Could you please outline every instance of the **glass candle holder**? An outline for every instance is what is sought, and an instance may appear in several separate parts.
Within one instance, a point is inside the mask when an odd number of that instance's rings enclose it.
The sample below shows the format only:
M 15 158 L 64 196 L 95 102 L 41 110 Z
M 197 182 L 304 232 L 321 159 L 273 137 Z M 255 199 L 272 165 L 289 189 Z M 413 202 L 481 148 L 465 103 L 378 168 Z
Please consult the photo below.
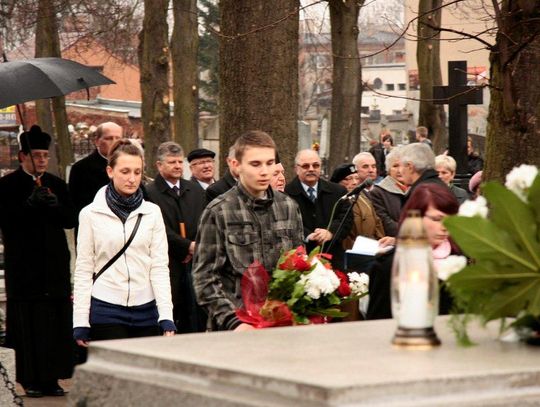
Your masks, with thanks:
M 393 316 L 397 323 L 398 327 L 392 343 L 399 346 L 438 346 L 440 342 L 433 328 L 435 318 L 438 313 L 438 296 L 439 292 L 438 281 L 432 258 L 432 253 L 419 211 L 411 210 L 402 224 L 398 235 L 392 270 L 391 295 Z

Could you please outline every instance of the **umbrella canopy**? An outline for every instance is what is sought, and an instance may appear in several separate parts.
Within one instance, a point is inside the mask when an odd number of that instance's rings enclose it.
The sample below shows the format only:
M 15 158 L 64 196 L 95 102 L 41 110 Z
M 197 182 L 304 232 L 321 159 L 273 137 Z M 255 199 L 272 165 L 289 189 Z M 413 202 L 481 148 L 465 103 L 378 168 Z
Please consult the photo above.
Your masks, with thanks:
M 75 91 L 101 85 L 115 84 L 116 83 L 92 68 L 73 61 L 60 58 L 48 57 L 0 63 L 0 108 L 34 100 L 65 95 Z

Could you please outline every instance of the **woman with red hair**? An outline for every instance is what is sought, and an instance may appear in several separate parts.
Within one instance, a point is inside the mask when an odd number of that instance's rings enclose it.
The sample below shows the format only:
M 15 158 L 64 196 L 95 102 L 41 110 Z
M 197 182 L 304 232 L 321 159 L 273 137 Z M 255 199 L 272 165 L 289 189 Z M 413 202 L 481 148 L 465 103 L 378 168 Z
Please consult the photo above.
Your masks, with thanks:
M 418 210 L 422 218 L 428 241 L 431 246 L 435 267 L 437 269 L 437 262 L 453 254 L 460 254 L 459 248 L 451 241 L 447 230 L 442 222 L 446 216 L 457 214 L 459 205 L 455 197 L 445 185 L 426 183 L 418 186 L 408 200 L 401 213 L 400 226 L 410 210 Z M 369 294 L 370 300 L 366 319 L 380 319 L 392 317 L 390 295 L 391 271 L 394 255 L 394 249 L 384 255 L 377 257 L 370 274 Z M 451 304 L 451 299 L 446 291 L 442 288 L 439 303 L 439 314 L 448 314 Z

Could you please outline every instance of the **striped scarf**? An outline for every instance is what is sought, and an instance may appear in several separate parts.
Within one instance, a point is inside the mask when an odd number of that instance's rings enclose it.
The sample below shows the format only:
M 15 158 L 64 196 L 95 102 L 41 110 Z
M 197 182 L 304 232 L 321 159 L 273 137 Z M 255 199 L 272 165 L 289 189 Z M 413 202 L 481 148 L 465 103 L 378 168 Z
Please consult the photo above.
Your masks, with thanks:
M 140 206 L 143 200 L 143 194 L 141 189 L 139 187 L 135 193 L 128 197 L 124 197 L 119 194 L 115 189 L 111 180 L 106 189 L 106 200 L 107 204 L 113 213 L 117 215 L 123 223 L 124 223 L 131 212 L 136 209 Z

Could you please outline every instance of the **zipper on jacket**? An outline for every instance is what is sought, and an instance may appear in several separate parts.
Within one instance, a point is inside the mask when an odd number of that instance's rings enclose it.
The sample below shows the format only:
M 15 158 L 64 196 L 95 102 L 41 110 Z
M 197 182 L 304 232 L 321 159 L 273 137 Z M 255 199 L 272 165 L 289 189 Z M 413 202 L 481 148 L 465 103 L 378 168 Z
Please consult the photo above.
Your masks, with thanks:
M 128 278 L 128 284 L 127 293 L 126 306 L 129 306 L 130 290 L 130 272 L 127 260 L 127 250 L 125 251 L 123 255 L 126 267 Z M 124 245 L 126 241 L 126 227 L 125 229 L 126 223 L 123 223 Z M 127 223 L 127 218 L 126 221 Z

